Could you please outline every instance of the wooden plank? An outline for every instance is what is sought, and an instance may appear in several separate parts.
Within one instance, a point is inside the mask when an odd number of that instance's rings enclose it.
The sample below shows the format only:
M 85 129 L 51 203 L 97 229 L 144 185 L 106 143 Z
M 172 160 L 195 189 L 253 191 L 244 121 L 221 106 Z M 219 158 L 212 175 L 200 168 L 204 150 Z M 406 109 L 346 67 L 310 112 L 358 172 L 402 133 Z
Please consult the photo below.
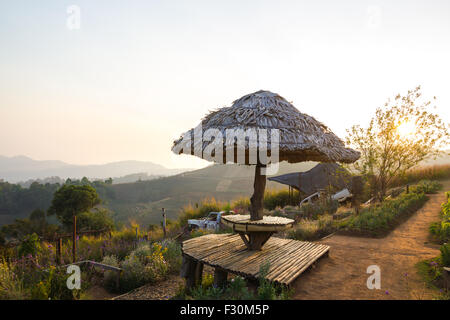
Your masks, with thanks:
M 288 248 L 284 248 L 276 250 L 272 254 L 268 255 L 263 255 L 256 260 L 254 260 L 247 264 L 248 265 L 239 266 L 239 268 L 242 268 L 242 271 L 251 274 L 255 277 L 259 274 L 260 267 L 263 263 L 267 263 L 267 262 L 271 265 L 270 269 L 276 268 L 279 260 L 282 257 L 291 254 L 294 250 L 298 250 L 294 243 Z
M 294 280 L 311 265 L 327 252 L 329 251 L 329 248 L 325 249 L 324 249 L 322 254 L 314 259 L 314 260 L 312 259 L 302 268 L 291 274 L 290 277 L 285 280 L 285 283 L 288 284 L 292 282 Z
M 315 246 L 311 248 L 311 250 L 300 252 L 300 255 L 295 255 L 290 258 L 285 260 L 281 265 L 279 270 L 268 274 L 267 277 L 271 279 L 275 280 L 279 278 L 283 279 L 283 278 L 288 272 L 288 275 L 293 267 L 296 269 L 301 268 L 311 260 L 311 257 L 314 257 L 315 253 L 321 252 L 323 250 L 320 246 Z

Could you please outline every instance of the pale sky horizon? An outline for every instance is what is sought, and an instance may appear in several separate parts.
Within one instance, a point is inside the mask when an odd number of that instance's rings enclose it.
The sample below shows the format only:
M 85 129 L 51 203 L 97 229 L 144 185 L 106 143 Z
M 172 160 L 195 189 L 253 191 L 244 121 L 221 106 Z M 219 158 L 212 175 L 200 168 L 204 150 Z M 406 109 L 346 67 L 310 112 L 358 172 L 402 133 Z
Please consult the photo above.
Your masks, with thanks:
M 228 105 L 243 95 L 262 89 L 278 93 L 304 112 L 324 123 L 341 139 L 345 139 L 345 129 L 355 124 L 366 125 L 373 114 L 390 97 L 421 85 L 425 98 L 437 97 L 437 112 L 447 123 L 450 118 L 450 92 L 449 88 L 450 62 L 450 1 L 330 1 L 139 1 L 83 0 L 34 2 L 18 0 L 0 3 L 0 156 L 24 155 L 39 160 L 59 160 L 74 164 L 96 164 L 127 160 L 151 161 L 172 168 L 200 168 L 209 163 L 189 156 L 178 156 L 171 153 L 172 141 L 185 131 L 195 126 L 209 110 Z M 66 11 L 72 4 L 80 8 L 80 29 L 71 30 L 66 26 L 71 14 Z

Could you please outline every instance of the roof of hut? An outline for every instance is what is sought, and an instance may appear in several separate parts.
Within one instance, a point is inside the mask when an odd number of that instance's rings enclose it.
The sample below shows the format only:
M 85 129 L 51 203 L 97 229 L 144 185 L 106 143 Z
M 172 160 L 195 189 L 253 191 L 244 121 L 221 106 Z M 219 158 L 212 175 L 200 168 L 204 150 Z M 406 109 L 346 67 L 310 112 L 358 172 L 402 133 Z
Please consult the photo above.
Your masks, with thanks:
M 320 163 L 311 169 L 305 172 L 296 172 L 268 178 L 268 180 L 275 181 L 292 187 L 302 192 L 307 195 L 313 194 L 319 190 L 328 188 L 330 186 L 339 189 L 351 186 L 351 174 L 344 168 L 335 163 Z
M 279 129 L 279 161 L 285 160 L 291 163 L 306 161 L 335 162 L 351 163 L 357 160 L 360 156 L 359 152 L 345 147 L 344 143 L 323 124 L 307 114 L 302 113 L 284 98 L 275 93 L 261 90 L 244 96 L 237 100 L 229 107 L 224 107 L 211 112 L 202 119 L 201 126 L 203 134 L 207 129 L 219 129 L 224 139 L 224 148 L 226 141 L 226 129 L 267 129 L 268 135 L 268 150 L 271 150 L 270 138 L 271 130 Z M 190 154 L 199 156 L 203 158 L 203 153 L 193 152 L 197 150 L 204 150 L 211 143 L 208 141 L 194 140 L 194 128 L 184 134 L 192 138 Z M 177 153 L 182 153 L 179 149 L 183 137 L 175 141 L 172 150 Z M 246 154 L 246 164 L 248 164 L 249 139 L 246 138 L 245 150 Z M 225 148 L 222 156 L 226 158 Z

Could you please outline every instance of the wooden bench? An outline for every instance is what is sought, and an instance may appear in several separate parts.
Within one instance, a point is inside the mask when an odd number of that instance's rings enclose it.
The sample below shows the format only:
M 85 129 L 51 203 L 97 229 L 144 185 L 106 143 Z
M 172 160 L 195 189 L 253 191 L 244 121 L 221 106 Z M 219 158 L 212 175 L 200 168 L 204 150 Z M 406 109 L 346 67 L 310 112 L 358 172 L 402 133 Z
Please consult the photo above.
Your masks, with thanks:
M 268 262 L 270 267 L 266 277 L 269 281 L 285 285 L 289 285 L 303 272 L 321 257 L 328 254 L 330 247 L 325 245 L 315 243 L 271 237 L 261 250 L 249 250 L 238 234 L 211 234 L 184 241 L 182 245 L 183 261 L 181 272 L 181 276 L 186 278 L 186 287 L 190 289 L 201 282 L 203 269 L 203 265 L 209 265 L 215 269 L 214 278 L 214 283 L 220 286 L 226 283 L 228 273 L 239 275 L 247 279 L 258 279 L 261 266 Z

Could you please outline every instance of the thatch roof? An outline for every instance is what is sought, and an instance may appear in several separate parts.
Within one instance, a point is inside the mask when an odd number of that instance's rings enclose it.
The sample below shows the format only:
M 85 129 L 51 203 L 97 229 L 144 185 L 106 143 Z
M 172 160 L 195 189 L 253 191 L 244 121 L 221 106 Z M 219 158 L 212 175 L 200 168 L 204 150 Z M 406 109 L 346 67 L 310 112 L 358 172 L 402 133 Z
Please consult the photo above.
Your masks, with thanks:
M 288 185 L 302 192 L 307 195 L 309 195 L 314 193 L 321 189 L 325 189 L 331 186 L 337 189 L 342 189 L 351 186 L 351 174 L 344 168 L 335 163 L 320 163 L 313 168 L 305 172 L 295 172 L 273 177 L 268 177 L 268 180 L 278 182 L 282 184 Z
M 357 160 L 360 156 L 359 152 L 345 147 L 344 143 L 323 124 L 307 114 L 302 113 L 286 100 L 277 94 L 267 91 L 259 91 L 245 96 L 233 102 L 232 107 L 223 107 L 208 114 L 201 122 L 203 132 L 210 128 L 218 129 L 222 132 L 225 147 L 226 135 L 225 129 L 268 129 L 268 150 L 271 151 L 270 138 L 270 130 L 279 129 L 280 136 L 279 151 L 279 161 L 285 160 L 291 163 L 306 161 L 335 162 L 351 163 Z M 204 150 L 211 142 L 203 140 L 203 145 L 194 146 L 192 141 L 190 154 L 204 157 L 195 153 L 194 150 Z M 247 137 L 245 146 L 246 156 L 246 164 L 248 164 L 249 141 Z M 172 149 L 174 153 L 182 140 L 182 137 L 174 142 Z M 190 136 L 194 141 L 194 128 L 183 134 Z M 222 157 L 226 158 L 225 149 Z M 235 152 L 235 162 L 238 163 Z

